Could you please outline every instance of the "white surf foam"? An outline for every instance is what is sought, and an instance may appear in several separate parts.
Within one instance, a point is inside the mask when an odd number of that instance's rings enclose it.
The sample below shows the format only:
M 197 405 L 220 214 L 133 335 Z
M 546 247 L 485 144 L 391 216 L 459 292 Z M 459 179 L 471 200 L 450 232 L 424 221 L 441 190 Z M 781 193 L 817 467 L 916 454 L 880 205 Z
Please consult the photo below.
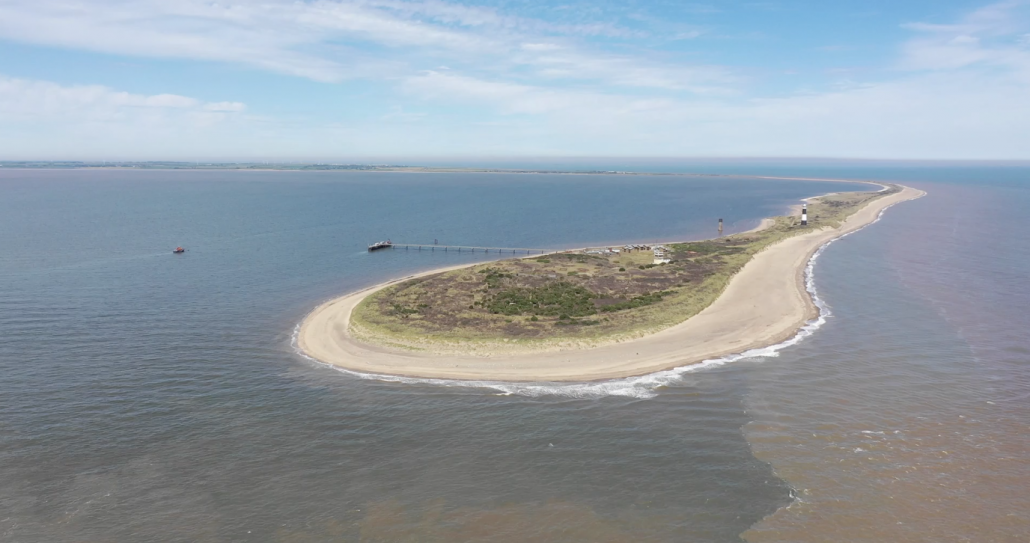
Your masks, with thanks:
M 581 383 L 557 383 L 511 382 L 417 378 L 359 372 L 324 363 L 305 354 L 296 343 L 301 324 L 297 323 L 291 338 L 291 346 L 297 354 L 315 363 L 360 379 L 402 383 L 467 388 L 479 388 L 497 391 L 501 395 L 516 395 L 532 397 L 551 396 L 585 399 L 615 396 L 647 399 L 657 396 L 659 388 L 681 382 L 687 374 L 744 360 L 778 357 L 781 350 L 796 345 L 814 334 L 832 315 L 831 309 L 818 294 L 814 279 L 814 267 L 818 259 L 831 244 L 880 221 L 885 211 L 896 204 L 891 204 L 880 211 L 875 219 L 867 225 L 828 241 L 817 249 L 807 263 L 804 274 L 805 287 L 817 309 L 818 316 L 802 326 L 794 336 L 780 343 L 670 369 L 634 377 L 604 381 Z

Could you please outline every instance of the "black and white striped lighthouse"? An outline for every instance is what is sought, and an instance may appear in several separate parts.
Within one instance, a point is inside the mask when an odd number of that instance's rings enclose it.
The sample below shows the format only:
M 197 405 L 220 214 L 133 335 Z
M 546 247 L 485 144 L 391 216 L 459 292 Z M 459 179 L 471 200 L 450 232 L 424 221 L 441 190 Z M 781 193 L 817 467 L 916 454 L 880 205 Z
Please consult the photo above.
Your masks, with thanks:
M 803 226 L 807 226 L 808 219 L 807 210 L 807 203 L 804 203 L 802 208 L 801 217 L 801 225 Z

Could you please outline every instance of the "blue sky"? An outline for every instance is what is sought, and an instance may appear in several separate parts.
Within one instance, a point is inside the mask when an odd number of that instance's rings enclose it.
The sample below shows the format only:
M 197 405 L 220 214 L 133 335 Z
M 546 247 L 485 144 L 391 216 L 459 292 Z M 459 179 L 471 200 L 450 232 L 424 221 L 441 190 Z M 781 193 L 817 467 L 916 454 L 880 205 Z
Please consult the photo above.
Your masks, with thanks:
M 670 1 L 508 2 L 501 0 L 473 2 L 382 0 L 0 0 L 0 160 L 39 159 L 327 160 L 334 161 L 505 156 L 824 157 L 927 159 L 1030 159 L 1030 0 L 993 2 L 895 0 L 674 2 Z

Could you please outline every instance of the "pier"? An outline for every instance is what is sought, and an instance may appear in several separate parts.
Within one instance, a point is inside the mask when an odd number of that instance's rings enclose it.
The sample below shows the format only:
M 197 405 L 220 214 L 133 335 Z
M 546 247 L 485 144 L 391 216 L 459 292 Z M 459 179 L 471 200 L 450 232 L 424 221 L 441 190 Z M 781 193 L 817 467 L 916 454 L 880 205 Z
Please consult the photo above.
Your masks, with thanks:
M 426 251 L 434 251 L 438 249 L 444 252 L 466 252 L 473 253 L 477 252 L 502 254 L 506 253 L 515 254 L 545 254 L 559 252 L 552 249 L 516 248 L 490 247 L 472 246 L 461 246 L 430 244 L 420 244 L 396 243 L 391 244 L 391 249 L 395 249 Z

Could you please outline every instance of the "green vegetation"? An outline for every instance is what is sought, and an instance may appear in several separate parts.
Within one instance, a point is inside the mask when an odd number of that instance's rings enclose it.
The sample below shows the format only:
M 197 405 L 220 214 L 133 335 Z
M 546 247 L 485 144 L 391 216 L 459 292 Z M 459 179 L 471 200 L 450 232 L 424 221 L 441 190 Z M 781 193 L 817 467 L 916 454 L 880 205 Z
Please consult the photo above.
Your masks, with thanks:
M 517 287 L 504 290 L 489 298 L 483 305 L 493 314 L 515 315 L 554 316 L 560 315 L 571 316 L 587 316 L 595 313 L 594 299 L 597 295 L 583 287 L 564 282 L 553 282 L 537 287 Z
M 797 216 L 776 217 L 772 225 L 762 231 L 728 236 L 711 240 L 668 244 L 665 258 L 671 262 L 656 265 L 651 250 L 633 251 L 604 256 L 579 253 L 561 253 L 538 257 L 506 260 L 455 270 L 399 283 L 369 296 L 354 309 L 352 321 L 358 331 L 394 345 L 420 349 L 426 340 L 465 344 L 517 341 L 524 343 L 634 337 L 672 326 L 691 317 L 712 303 L 732 278 L 757 252 L 783 239 L 815 229 L 839 226 L 840 222 L 868 201 L 899 190 L 896 186 L 887 191 L 837 194 L 820 198 L 809 205 L 809 226 L 801 227 Z
M 662 301 L 663 296 L 674 294 L 674 291 L 662 291 L 660 292 L 648 293 L 623 301 L 608 305 L 603 306 L 599 309 L 604 312 L 614 312 L 629 309 L 633 309 L 656 303 Z
M 512 277 L 512 274 L 504 272 L 495 268 L 489 267 L 477 272 L 481 274 L 485 274 L 484 281 L 488 288 L 497 288 L 501 283 L 503 279 Z

